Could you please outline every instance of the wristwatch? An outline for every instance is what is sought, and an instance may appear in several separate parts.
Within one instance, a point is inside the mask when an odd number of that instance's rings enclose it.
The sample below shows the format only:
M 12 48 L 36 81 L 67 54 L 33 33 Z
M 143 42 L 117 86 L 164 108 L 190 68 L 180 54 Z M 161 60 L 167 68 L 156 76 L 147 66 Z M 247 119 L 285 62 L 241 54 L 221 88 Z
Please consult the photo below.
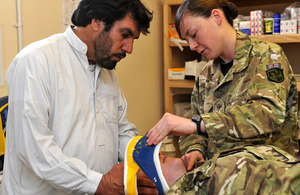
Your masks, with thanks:
M 197 127 L 197 131 L 199 135 L 202 134 L 201 129 L 201 125 L 202 117 L 199 115 L 194 115 L 194 117 L 193 115 L 191 119 L 195 124 L 196 122 Z

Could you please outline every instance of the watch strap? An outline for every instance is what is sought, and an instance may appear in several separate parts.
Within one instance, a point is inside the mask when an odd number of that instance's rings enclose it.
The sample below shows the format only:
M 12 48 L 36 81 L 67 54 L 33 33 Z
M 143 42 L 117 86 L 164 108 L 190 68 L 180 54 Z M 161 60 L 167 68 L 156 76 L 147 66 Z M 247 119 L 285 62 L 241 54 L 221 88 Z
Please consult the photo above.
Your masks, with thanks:
M 197 131 L 198 135 L 202 134 L 201 129 L 201 121 L 203 120 L 201 116 L 202 115 L 195 115 L 192 117 L 192 121 L 196 124 L 197 128 Z M 194 118 L 196 117 L 199 119 Z

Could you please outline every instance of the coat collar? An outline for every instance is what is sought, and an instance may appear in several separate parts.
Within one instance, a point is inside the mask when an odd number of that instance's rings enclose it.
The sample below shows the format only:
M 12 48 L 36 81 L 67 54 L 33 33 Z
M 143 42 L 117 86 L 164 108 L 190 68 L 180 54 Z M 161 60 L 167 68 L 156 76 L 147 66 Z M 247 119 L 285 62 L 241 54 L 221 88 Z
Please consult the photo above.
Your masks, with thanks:
M 233 66 L 230 71 L 232 73 L 236 73 L 240 72 L 246 68 L 248 66 L 249 62 L 250 53 L 251 53 L 253 45 L 251 43 L 252 41 L 249 36 L 239 31 L 237 31 L 237 36 L 235 52 L 233 62 Z M 213 60 L 212 69 L 212 74 L 217 74 L 215 73 L 220 72 L 220 58 L 216 58 L 218 59 Z
M 220 86 L 223 82 L 227 82 L 233 79 L 233 74 L 236 73 L 240 72 L 246 68 L 248 67 L 251 53 L 253 48 L 253 44 L 251 38 L 247 35 L 239 31 L 236 31 L 237 35 L 236 45 L 232 68 L 229 71 L 224 77 L 223 73 L 221 71 L 220 64 L 221 64 L 220 60 L 222 59 L 218 58 L 212 61 L 211 70 L 212 77 L 213 77 L 215 81 L 217 81 Z
M 80 53 L 86 55 L 88 49 L 86 44 L 82 41 L 80 39 L 74 32 L 72 29 L 74 26 L 69 26 L 64 33 L 64 35 L 69 43 L 71 43 L 69 44 L 73 46 L 72 47 Z

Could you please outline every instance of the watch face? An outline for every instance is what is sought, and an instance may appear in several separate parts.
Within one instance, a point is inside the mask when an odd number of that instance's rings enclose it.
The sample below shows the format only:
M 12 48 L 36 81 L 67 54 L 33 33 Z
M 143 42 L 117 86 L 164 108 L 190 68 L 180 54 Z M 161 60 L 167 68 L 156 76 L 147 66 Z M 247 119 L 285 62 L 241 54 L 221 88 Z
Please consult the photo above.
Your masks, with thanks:
M 192 116 L 192 120 L 199 121 L 201 120 L 201 116 L 197 115 L 193 115 L 195 116 Z

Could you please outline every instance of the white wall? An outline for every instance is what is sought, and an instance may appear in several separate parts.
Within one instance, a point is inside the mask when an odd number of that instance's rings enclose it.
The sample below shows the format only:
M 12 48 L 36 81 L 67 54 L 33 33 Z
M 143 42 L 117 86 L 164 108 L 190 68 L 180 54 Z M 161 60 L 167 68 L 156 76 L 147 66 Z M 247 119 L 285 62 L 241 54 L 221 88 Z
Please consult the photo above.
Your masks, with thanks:
M 134 41 L 133 53 L 129 55 L 117 65 L 116 69 L 119 76 L 119 81 L 128 102 L 128 117 L 130 121 L 134 123 L 137 127 L 140 135 L 143 135 L 159 120 L 163 113 L 163 49 L 162 8 L 162 4 L 160 0 L 143 0 L 150 10 L 153 10 L 154 15 L 150 27 L 150 34 L 146 36 L 141 34 L 139 39 Z

